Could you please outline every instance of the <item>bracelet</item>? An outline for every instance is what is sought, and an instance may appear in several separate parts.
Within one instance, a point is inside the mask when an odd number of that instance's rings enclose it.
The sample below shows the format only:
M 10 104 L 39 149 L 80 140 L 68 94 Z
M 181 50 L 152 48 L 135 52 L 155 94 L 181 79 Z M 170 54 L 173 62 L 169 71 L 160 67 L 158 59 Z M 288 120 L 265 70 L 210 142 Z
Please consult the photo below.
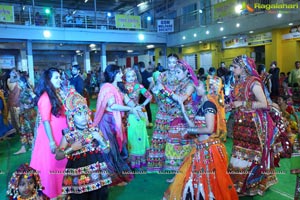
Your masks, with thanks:
M 64 153 L 66 157 L 73 152 L 73 149 L 71 148 L 69 148 L 65 150 Z
M 50 147 L 54 145 L 55 147 L 56 145 L 57 144 L 53 141 L 52 141 L 49 143 Z

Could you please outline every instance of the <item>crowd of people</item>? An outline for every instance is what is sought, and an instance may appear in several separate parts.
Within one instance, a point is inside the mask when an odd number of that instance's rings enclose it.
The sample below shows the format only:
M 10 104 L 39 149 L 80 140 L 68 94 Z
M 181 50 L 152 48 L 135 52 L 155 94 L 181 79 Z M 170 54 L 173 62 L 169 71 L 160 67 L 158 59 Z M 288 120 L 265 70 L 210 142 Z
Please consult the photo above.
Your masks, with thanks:
M 150 173 L 167 171 L 175 175 L 166 181 L 171 184 L 162 197 L 166 199 L 237 199 L 241 196 L 263 195 L 268 188 L 277 183 L 275 168 L 279 166 L 280 157 L 290 158 L 295 141 L 299 140 L 300 124 L 293 102 L 293 94 L 298 90 L 300 61 L 295 63 L 296 68 L 288 78 L 281 74 L 276 62 L 271 62 L 269 74 L 263 65 L 256 66 L 254 60 L 247 56 L 243 55 L 234 58 L 228 69 L 223 61 L 218 69 L 210 68 L 207 75 L 202 68 L 197 75 L 189 64 L 174 54 L 169 54 L 166 67 L 159 65 L 155 70 L 150 61 L 148 67 L 141 61 L 132 67 L 124 69 L 116 65 L 108 65 L 103 73 L 103 83 L 92 87 L 99 87 L 95 113 L 89 109 L 89 95 L 85 94 L 84 80 L 81 75 L 79 65 L 72 66 L 71 73 L 72 77 L 68 78 L 65 73 L 55 68 L 50 68 L 44 71 L 33 89 L 26 76 L 15 70 L 10 71 L 7 81 L 7 92 L 0 89 L 0 135 L 3 139 L 20 133 L 21 148 L 14 155 L 25 153 L 28 149 L 32 151 L 30 165 L 21 165 L 12 176 L 8 184 L 7 196 L 11 199 L 108 199 L 109 193 L 108 187 L 117 186 L 124 186 L 134 179 L 134 174 L 141 170 Z M 231 156 L 227 154 L 225 144 L 227 137 L 231 137 L 233 141 Z M 157 113 L 153 120 L 150 105 L 154 100 L 157 105 Z M 152 138 L 148 137 L 147 128 L 153 128 Z M 230 112 L 230 116 L 226 121 L 225 112 Z

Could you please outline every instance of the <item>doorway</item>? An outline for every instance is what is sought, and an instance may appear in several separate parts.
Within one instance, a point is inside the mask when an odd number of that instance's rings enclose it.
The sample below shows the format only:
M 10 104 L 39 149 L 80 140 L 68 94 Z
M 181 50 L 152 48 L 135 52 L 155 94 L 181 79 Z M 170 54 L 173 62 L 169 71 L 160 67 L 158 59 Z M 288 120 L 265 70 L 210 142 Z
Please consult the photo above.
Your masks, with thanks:
M 200 67 L 204 68 L 205 72 L 206 74 L 211 66 L 212 68 L 212 53 L 210 52 L 202 52 L 204 53 L 200 53 Z

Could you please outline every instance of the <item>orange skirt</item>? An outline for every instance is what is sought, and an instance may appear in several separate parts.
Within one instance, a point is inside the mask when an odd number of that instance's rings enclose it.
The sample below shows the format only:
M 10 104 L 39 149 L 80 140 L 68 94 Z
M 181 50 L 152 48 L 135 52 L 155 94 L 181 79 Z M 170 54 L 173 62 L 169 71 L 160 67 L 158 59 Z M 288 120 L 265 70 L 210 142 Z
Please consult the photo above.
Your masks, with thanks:
M 193 148 L 190 154 L 186 158 L 180 168 L 179 172 L 176 176 L 174 181 L 169 187 L 165 193 L 163 198 L 172 200 L 185 199 L 189 197 L 192 199 L 200 199 L 200 195 L 204 197 L 204 199 L 209 199 L 212 197 L 217 200 L 237 200 L 238 196 L 235 189 L 232 181 L 227 171 L 227 163 L 228 159 L 225 147 L 218 139 L 209 139 L 201 142 L 197 142 L 196 148 Z

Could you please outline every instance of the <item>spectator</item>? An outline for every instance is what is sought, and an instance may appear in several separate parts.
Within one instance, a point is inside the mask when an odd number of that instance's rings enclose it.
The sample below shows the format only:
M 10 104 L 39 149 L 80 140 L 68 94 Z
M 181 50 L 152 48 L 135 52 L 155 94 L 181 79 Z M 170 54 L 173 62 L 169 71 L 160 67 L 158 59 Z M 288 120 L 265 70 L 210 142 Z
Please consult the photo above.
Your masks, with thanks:
M 273 75 L 271 77 L 271 81 L 272 85 L 271 86 L 271 96 L 272 98 L 280 96 L 279 95 L 279 76 L 280 70 L 277 66 L 277 62 L 275 61 L 273 61 L 270 65 L 270 67 L 269 74 Z
M 80 69 L 79 65 L 73 65 L 72 68 L 72 78 L 70 80 L 70 85 L 73 85 L 76 91 L 83 96 L 84 88 L 84 81 L 82 77 L 80 75 Z
M 39 12 L 36 12 L 35 17 L 35 24 L 36 26 L 40 26 L 44 25 L 44 21 L 42 17 Z

